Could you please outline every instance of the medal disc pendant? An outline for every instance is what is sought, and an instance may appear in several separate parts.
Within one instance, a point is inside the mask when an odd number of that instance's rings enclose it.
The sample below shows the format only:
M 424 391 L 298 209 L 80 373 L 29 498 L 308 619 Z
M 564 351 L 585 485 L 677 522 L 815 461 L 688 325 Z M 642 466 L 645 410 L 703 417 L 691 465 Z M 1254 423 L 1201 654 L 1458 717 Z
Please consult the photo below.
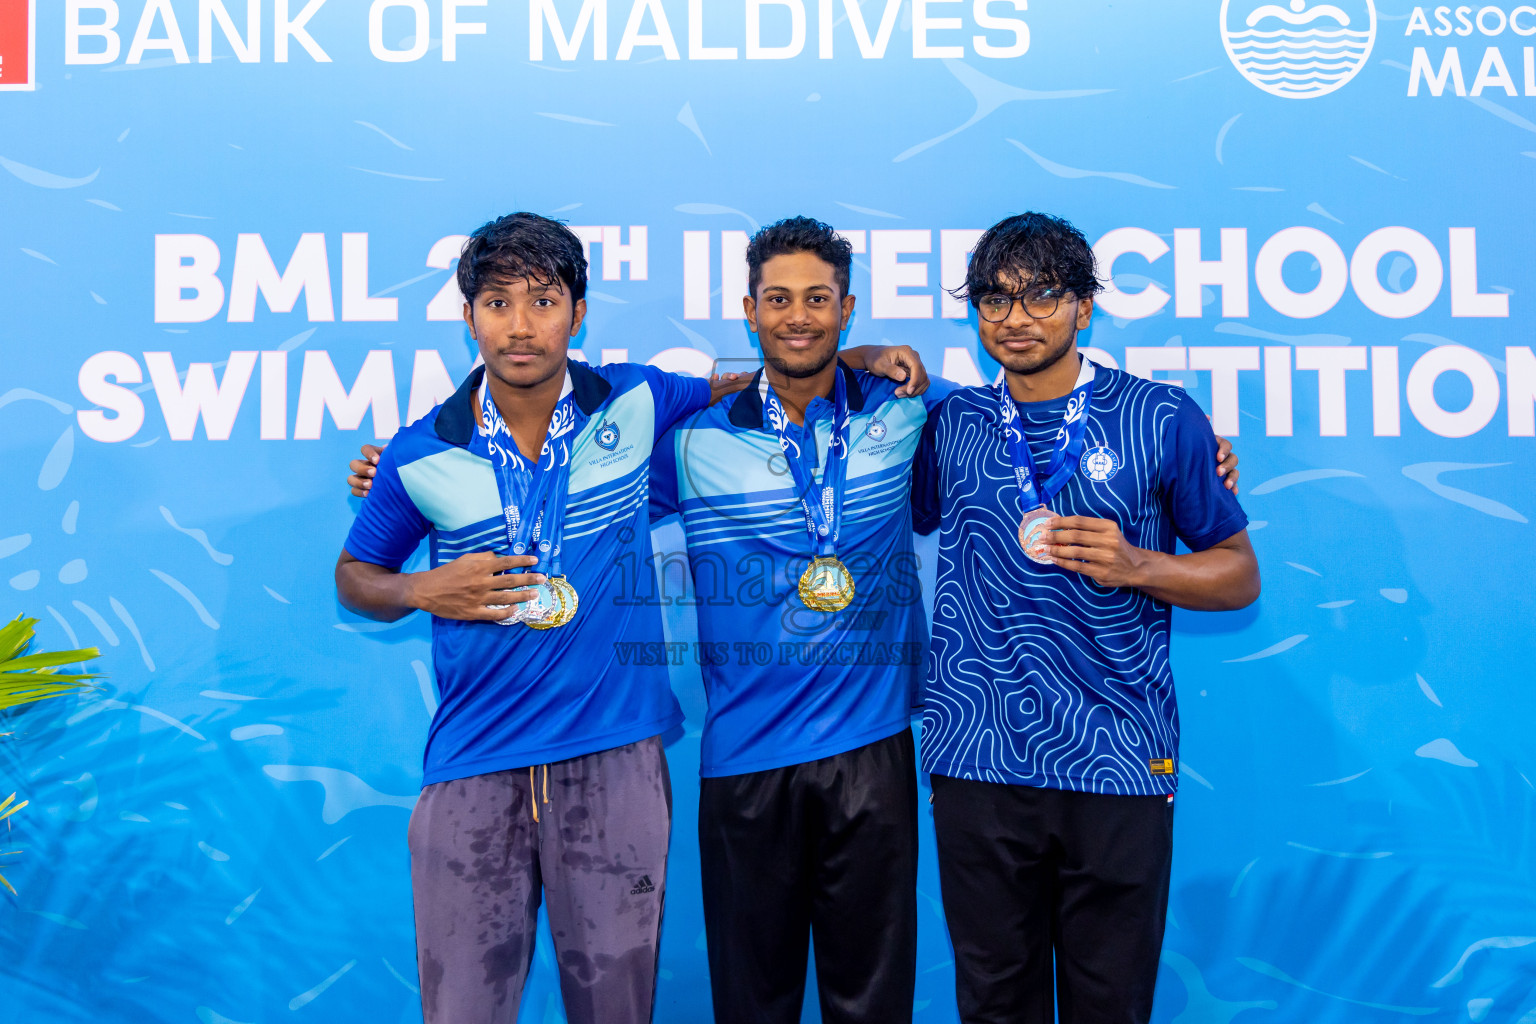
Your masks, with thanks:
M 1025 554 L 1034 562 L 1044 565 L 1054 565 L 1047 549 L 1049 541 L 1046 524 L 1055 514 L 1042 506 L 1026 514 L 1021 522 L 1018 533 L 1019 543 Z
M 528 588 L 536 596 L 523 603 L 523 623 L 533 629 L 549 629 L 558 624 L 555 619 L 563 607 L 564 601 L 561 595 L 550 583 L 546 582 Z
M 515 603 L 511 604 L 494 604 L 485 606 L 491 611 L 502 611 L 513 608 L 513 613 L 508 617 L 492 621 L 503 626 L 510 626 L 525 623 L 527 619 L 528 604 L 524 603 Z
M 550 622 L 551 627 L 562 626 L 570 622 L 575 616 L 579 603 L 579 599 L 576 589 L 564 576 L 557 576 L 550 579 L 549 584 L 561 598 L 562 606 Z
M 853 579 L 847 567 L 834 556 L 814 558 L 799 579 L 799 593 L 803 603 L 813 610 L 832 612 L 847 608 L 853 599 L 855 590 Z

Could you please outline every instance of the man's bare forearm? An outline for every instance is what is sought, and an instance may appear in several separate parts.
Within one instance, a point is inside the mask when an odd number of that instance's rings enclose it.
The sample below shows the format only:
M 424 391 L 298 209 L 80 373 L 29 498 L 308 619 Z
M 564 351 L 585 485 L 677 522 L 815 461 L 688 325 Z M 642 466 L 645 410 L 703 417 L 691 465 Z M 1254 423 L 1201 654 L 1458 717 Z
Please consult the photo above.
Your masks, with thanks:
M 1261 587 L 1257 563 L 1245 531 L 1207 550 L 1176 555 L 1143 550 L 1144 560 L 1131 585 L 1157 599 L 1175 606 L 1192 610 L 1221 611 L 1242 609 L 1257 599 Z
M 839 350 L 838 356 L 851 370 L 867 370 L 876 355 L 884 346 L 861 345 L 847 347 Z
M 335 579 L 338 595 L 343 606 L 356 613 L 379 621 L 394 622 L 415 610 L 411 595 L 413 574 L 407 574 L 358 560 L 343 550 L 336 566 Z

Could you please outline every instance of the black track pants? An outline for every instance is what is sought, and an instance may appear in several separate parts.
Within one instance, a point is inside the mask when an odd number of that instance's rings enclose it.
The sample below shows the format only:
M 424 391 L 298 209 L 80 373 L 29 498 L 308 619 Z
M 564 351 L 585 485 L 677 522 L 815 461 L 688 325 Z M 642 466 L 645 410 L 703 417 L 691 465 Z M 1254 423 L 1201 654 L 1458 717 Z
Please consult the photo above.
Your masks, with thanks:
M 1145 1024 L 1150 1018 L 1164 928 L 1171 863 L 1173 805 L 1166 796 L 1115 796 L 957 779 L 935 774 L 931 778 L 943 905 L 955 954 L 957 999 L 964 1024 L 1054 1024 L 1058 1009 L 1061 1024 Z
M 907 729 L 893 736 L 832 757 L 783 768 L 702 780 L 699 817 L 704 907 L 716 1024 L 798 1024 L 804 996 L 808 940 L 813 937 L 822 1019 L 829 1024 L 900 1024 L 911 1021 L 916 965 L 917 788 L 912 736 Z

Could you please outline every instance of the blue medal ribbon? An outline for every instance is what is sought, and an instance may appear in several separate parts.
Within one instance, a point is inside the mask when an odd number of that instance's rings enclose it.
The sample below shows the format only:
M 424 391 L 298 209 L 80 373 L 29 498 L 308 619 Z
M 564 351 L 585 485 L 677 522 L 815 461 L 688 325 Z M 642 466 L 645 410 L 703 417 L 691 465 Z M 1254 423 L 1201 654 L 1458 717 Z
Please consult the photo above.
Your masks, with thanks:
M 561 547 L 569 481 L 571 450 L 576 435 L 587 418 L 575 403 L 569 374 L 554 410 L 538 460 L 532 463 L 521 455 L 506 423 L 492 397 L 488 383 L 481 386 L 482 432 L 485 436 L 503 510 L 508 550 L 513 555 L 532 553 L 540 558 L 539 566 L 519 572 L 540 571 L 549 576 L 561 575 Z
M 815 480 L 815 427 L 808 423 L 801 433 L 811 449 L 808 453 L 786 432 L 793 424 L 765 375 L 762 381 L 765 420 L 775 433 L 796 485 L 817 557 L 835 557 L 839 532 L 848 458 L 851 448 L 848 435 L 849 415 L 846 387 L 840 367 L 835 375 L 834 394 L 834 414 L 828 455 L 821 486 Z
M 1023 432 L 1021 416 L 1004 378 L 994 386 L 998 397 L 1002 426 L 1022 500 L 1022 507 L 1025 512 L 1048 505 L 1072 477 L 1084 448 L 1089 406 L 1096 365 L 1080 355 L 1080 370 L 1073 389 L 1069 396 L 1063 422 L 1056 435 L 1050 459 L 1043 474 L 1038 474 Z

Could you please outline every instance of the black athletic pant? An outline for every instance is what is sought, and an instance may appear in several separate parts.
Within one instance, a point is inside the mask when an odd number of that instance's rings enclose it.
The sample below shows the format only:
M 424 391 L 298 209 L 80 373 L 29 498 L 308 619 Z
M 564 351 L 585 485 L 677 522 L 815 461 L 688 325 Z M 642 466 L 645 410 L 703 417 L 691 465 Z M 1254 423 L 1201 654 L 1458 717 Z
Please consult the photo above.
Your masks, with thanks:
M 1164 929 L 1171 861 L 1173 805 L 1166 796 L 1114 796 L 958 779 L 932 774 L 934 818 L 944 910 L 955 955 L 957 1000 L 964 1024 L 1054 1024 L 1058 1008 L 1060 1024 L 1144 1024 L 1150 1019 Z
M 912 734 L 906 731 L 839 755 L 779 769 L 701 780 L 699 819 L 704 908 L 716 1024 L 799 1024 L 804 996 L 809 938 L 813 938 L 822 1019 L 829 1024 L 898 1024 L 911 1021 L 916 971 L 917 789 Z

